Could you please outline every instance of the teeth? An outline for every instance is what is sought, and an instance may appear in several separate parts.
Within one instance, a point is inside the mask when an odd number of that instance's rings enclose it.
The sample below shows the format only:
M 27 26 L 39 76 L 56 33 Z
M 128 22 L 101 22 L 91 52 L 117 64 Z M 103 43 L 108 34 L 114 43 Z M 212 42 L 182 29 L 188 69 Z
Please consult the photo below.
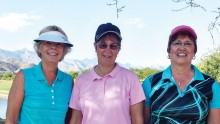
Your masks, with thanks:
M 104 57 L 109 58 L 112 56 L 104 55 Z
M 53 55 L 54 56 L 58 54 L 54 53 L 48 53 L 49 55 Z
M 186 54 L 184 53 L 179 53 L 178 56 L 186 56 Z

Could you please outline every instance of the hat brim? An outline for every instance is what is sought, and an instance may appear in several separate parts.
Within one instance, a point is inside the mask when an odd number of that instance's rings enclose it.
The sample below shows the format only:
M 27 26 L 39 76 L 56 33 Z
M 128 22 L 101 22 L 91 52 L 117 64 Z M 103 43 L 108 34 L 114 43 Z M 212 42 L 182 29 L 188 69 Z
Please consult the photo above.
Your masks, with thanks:
M 59 43 L 63 43 L 70 47 L 71 47 L 74 45 L 69 42 L 71 41 L 67 41 L 69 40 L 61 33 L 56 31 L 50 31 L 48 32 L 47 32 L 40 34 L 38 38 L 34 39 L 35 42 L 46 41 L 54 42 Z
M 103 33 L 97 36 L 96 35 L 96 40 L 98 40 L 103 36 L 108 33 L 112 33 L 116 35 L 121 41 L 122 39 L 121 35 L 117 32 L 113 31 L 107 31 Z

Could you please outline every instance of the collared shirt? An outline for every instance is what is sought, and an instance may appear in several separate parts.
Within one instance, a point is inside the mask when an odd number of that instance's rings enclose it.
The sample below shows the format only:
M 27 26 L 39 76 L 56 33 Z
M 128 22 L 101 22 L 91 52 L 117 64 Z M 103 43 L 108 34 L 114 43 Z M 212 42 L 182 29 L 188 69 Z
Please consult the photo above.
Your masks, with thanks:
M 174 123 L 178 124 L 193 123 L 205 123 L 207 118 L 208 112 L 210 108 L 220 108 L 220 99 L 217 97 L 220 92 L 220 85 L 213 79 L 209 76 L 202 73 L 192 64 L 192 68 L 194 69 L 194 77 L 189 83 L 183 91 L 180 90 L 175 81 L 172 77 L 171 66 L 162 72 L 153 75 L 147 78 L 142 85 L 147 99 L 144 106 L 149 106 L 151 109 L 151 118 L 150 123 Z
M 117 64 L 115 68 L 108 74 L 103 77 L 98 76 L 94 70 L 95 66 L 89 71 L 81 75 L 77 78 L 71 98 L 70 104 L 69 106 L 74 109 L 78 110 L 82 112 L 83 116 L 82 124 L 131 124 L 130 110 L 130 106 L 145 100 L 144 93 L 139 80 L 136 74 L 131 71 L 121 67 Z
M 41 61 L 37 66 L 31 67 L 33 68 L 21 69 L 24 74 L 24 98 L 22 106 L 20 112 L 19 120 L 19 124 L 63 124 L 68 107 L 69 100 L 71 95 L 72 87 L 72 77 L 69 75 L 57 69 L 57 74 L 56 78 L 51 86 L 48 84 L 43 72 L 41 65 Z

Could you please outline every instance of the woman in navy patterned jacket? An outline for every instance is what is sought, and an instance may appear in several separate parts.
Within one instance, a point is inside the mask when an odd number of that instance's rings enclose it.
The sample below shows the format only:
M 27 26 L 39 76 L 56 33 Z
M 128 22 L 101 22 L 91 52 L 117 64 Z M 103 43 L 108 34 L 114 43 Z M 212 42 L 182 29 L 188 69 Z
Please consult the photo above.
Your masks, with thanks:
M 146 79 L 142 85 L 147 99 L 145 103 L 144 111 L 145 123 L 156 124 L 207 124 L 205 123 L 214 124 L 220 124 L 220 100 L 218 96 L 220 92 L 220 86 L 214 79 L 209 76 L 204 74 L 197 69 L 193 64 L 192 66 L 192 61 L 195 57 L 197 50 L 197 35 L 193 29 L 188 26 L 182 25 L 173 29 L 169 37 L 168 48 L 167 47 L 168 57 L 171 61 L 171 65 L 163 71 L 156 74 L 150 76 Z

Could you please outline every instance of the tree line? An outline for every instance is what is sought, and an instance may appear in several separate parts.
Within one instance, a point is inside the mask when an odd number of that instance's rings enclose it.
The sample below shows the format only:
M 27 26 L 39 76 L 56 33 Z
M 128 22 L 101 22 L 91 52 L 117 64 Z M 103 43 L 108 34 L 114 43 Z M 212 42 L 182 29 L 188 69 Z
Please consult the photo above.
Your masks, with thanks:
M 196 66 L 197 67 L 204 73 L 208 75 L 209 75 L 215 79 L 220 83 L 220 47 L 214 49 L 209 51 L 202 56 L 201 59 Z M 155 73 L 162 71 L 162 70 L 155 69 L 147 67 L 145 68 L 140 68 L 142 69 L 136 68 L 130 68 L 130 70 L 134 71 L 138 76 L 141 82 L 143 82 L 145 78 Z M 13 80 L 15 76 L 15 74 L 11 73 L 0 73 L 0 80 Z M 84 73 L 88 71 L 90 69 L 84 69 L 83 71 L 77 72 L 72 71 L 68 72 L 73 78 L 74 79 L 76 79 L 78 75 Z
M 215 79 L 220 83 L 220 47 L 219 47 L 217 48 L 216 48 L 212 50 L 211 50 L 202 56 L 200 61 L 197 65 L 198 68 L 204 73 L 211 76 Z
M 141 82 L 147 77 L 152 74 L 158 72 L 162 70 L 153 69 L 146 67 L 148 68 L 137 69 L 139 68 L 130 68 L 130 70 L 134 71 L 138 76 Z M 15 74 L 11 73 L 0 73 L 0 80 L 13 80 L 15 76 Z M 90 69 L 85 69 L 79 72 L 73 72 L 75 71 L 66 72 L 69 74 L 74 78 L 72 79 L 76 79 L 78 75 L 84 73 L 88 71 Z

